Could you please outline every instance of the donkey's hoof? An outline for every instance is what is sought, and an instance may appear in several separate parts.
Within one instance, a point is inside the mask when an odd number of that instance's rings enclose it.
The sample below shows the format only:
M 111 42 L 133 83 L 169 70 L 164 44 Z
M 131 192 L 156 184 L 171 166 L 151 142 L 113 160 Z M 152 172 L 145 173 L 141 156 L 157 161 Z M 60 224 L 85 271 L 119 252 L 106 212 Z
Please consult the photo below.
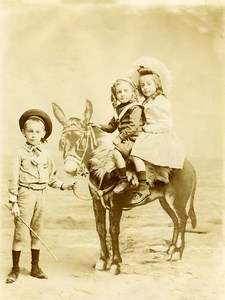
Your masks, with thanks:
M 174 244 L 172 244 L 168 247 L 167 254 L 172 255 L 176 250 L 175 251 L 176 247 Z
M 107 266 L 107 262 L 101 259 L 100 259 L 96 262 L 95 269 L 95 270 L 102 271 L 106 270 Z
M 113 275 L 118 275 L 120 272 L 120 265 L 118 264 L 112 264 L 110 267 L 110 273 Z
M 180 260 L 182 259 L 183 249 L 184 248 L 173 246 L 169 249 L 171 250 L 167 252 L 170 256 L 169 261 L 176 261 L 180 259 Z

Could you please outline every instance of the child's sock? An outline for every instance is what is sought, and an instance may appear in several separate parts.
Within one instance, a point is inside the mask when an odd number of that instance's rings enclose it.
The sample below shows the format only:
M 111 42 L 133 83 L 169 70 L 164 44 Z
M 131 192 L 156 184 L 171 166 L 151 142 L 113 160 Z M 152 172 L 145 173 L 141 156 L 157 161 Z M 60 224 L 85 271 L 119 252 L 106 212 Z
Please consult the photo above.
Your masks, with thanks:
M 139 183 L 138 189 L 143 190 L 145 190 L 148 186 L 147 184 L 146 171 L 139 171 L 141 172 L 137 172 L 138 179 Z
M 38 249 L 31 249 L 31 261 L 32 269 L 40 267 L 39 266 L 39 256 L 40 250 Z
M 118 168 L 120 179 L 126 180 L 127 179 L 126 172 L 126 167 L 122 168 Z
M 19 271 L 19 262 L 21 251 L 18 251 L 12 250 L 12 254 L 13 268 L 15 271 Z
M 33 278 L 34 277 L 41 279 L 46 279 L 48 278 L 46 274 L 39 268 L 39 256 L 40 250 L 38 249 L 31 249 L 31 258 L 32 256 L 31 264 L 32 266 L 30 274 Z

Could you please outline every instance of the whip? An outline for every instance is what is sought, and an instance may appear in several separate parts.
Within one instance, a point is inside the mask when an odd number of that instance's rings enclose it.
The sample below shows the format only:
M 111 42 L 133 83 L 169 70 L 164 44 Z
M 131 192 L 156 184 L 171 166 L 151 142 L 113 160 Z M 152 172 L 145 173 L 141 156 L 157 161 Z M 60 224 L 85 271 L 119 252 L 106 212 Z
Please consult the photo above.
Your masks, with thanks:
M 15 217 L 17 218 L 29 229 L 42 244 L 50 253 L 55 259 L 56 261 L 58 260 L 56 256 L 54 254 L 46 245 L 35 231 L 27 224 L 26 223 L 23 219 L 23 218 L 19 216 Z M 11 208 L 8 205 L 4 203 L 4 204 L 11 212 Z

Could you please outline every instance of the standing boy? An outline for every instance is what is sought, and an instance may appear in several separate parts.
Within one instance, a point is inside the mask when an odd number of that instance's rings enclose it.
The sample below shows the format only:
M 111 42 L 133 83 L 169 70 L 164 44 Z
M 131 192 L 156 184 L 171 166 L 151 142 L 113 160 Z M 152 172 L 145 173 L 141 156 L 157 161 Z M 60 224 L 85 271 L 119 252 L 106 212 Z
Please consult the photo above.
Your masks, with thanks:
M 38 236 L 42 235 L 44 220 L 44 208 L 47 184 L 53 188 L 58 188 L 62 190 L 71 190 L 73 185 L 64 183 L 56 177 L 56 171 L 53 159 L 51 155 L 45 146 L 46 139 L 49 137 L 52 131 L 52 123 L 50 118 L 44 111 L 37 109 L 32 109 L 23 113 L 19 120 L 20 129 L 26 140 L 25 145 L 16 151 L 11 162 L 12 168 L 9 183 L 9 201 L 12 205 L 12 213 L 15 217 L 14 221 L 15 227 L 12 248 L 12 255 L 13 267 L 6 280 L 6 283 L 12 283 L 16 281 L 20 271 L 19 264 L 19 260 L 23 241 L 27 232 L 27 228 L 21 219 L 27 224 L 29 224 L 31 228 Z M 48 279 L 39 266 L 40 240 L 30 231 L 31 243 L 31 270 L 30 275 L 40 279 Z M 18 215 L 22 218 L 17 218 Z

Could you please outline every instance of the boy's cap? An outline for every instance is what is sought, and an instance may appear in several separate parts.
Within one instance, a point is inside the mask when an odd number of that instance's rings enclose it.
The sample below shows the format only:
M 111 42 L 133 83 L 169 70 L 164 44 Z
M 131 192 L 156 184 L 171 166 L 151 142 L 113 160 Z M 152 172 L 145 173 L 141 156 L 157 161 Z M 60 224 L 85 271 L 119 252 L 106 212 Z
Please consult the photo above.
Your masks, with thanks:
M 20 130 L 22 131 L 23 127 L 27 120 L 32 117 L 37 117 L 41 119 L 45 125 L 45 132 L 46 130 L 45 139 L 46 139 L 51 135 L 52 129 L 52 122 L 49 116 L 43 111 L 39 109 L 32 109 L 23 113 L 20 118 L 19 121 Z

